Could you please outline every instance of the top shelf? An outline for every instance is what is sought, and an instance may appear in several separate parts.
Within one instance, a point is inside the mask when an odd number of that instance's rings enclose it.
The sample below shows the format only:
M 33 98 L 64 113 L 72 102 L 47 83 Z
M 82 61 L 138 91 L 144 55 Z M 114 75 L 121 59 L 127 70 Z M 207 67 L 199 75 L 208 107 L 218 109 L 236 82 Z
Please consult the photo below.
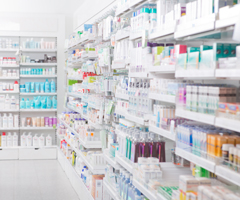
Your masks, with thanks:
M 57 63 L 20 63 L 20 66 L 57 66 Z
M 57 49 L 19 49 L 23 52 L 44 52 L 42 53 L 47 52 L 57 52 Z

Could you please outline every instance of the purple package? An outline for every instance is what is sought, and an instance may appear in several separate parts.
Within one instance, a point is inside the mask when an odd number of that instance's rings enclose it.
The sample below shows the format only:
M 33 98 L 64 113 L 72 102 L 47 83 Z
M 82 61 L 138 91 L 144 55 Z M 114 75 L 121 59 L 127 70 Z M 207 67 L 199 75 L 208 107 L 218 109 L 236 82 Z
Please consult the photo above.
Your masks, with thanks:
M 56 127 L 57 123 L 57 118 L 55 117 L 53 117 L 53 125 L 55 125 Z
M 51 117 L 49 117 L 49 127 L 52 127 L 53 125 L 53 118 Z
M 49 125 L 49 117 L 44 117 L 45 125 L 45 127 L 48 127 Z

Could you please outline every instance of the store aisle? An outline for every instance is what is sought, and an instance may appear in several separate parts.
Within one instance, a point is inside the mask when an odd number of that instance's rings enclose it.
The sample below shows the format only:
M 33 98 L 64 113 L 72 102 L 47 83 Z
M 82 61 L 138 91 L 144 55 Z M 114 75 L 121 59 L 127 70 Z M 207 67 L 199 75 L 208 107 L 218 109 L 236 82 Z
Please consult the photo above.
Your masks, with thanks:
M 0 199 L 9 200 L 79 200 L 79 199 L 75 191 L 72 187 L 65 173 L 59 164 L 57 160 L 38 160 L 36 161 L 0 161 Z

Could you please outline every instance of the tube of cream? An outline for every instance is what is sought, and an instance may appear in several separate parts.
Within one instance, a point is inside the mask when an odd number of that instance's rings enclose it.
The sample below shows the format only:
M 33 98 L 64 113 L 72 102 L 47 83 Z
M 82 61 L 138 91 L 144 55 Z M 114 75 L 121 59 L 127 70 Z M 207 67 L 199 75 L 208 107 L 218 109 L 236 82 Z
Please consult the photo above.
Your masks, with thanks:
M 33 127 L 36 127 L 36 117 L 32 117 L 32 123 Z
M 36 88 L 35 86 L 35 92 L 38 93 L 39 93 L 39 82 L 36 82 L 35 84 Z
M 40 92 L 43 93 L 44 93 L 44 82 L 42 83 L 40 83 Z
M 31 82 L 31 93 L 34 93 L 35 91 L 35 86 L 34 88 L 35 84 L 34 82 Z
M 27 126 L 28 127 L 32 126 L 31 125 L 31 117 L 28 117 L 26 118 Z

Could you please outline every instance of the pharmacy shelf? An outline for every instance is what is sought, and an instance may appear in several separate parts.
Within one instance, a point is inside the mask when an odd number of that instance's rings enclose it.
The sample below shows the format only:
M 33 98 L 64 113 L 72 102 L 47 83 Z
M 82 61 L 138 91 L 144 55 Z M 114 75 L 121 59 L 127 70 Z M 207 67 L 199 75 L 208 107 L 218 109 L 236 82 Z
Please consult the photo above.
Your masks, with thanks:
M 10 65 L 7 64 L 5 65 L 0 65 L 0 68 L 6 68 L 4 67 L 9 68 L 18 68 L 20 66 L 16 64 L 17 65 L 12 65 L 8 64 Z
M 215 116 L 208 114 L 204 114 L 196 112 L 189 111 L 179 108 L 177 108 L 175 114 L 176 116 L 184 118 L 191 120 L 192 120 L 208 124 L 213 125 L 215 124 Z
M 0 94 L 18 94 L 20 92 L 18 91 L 0 91 Z
M 91 194 L 91 193 L 86 186 L 78 173 L 75 169 L 71 164 L 70 162 L 59 148 L 58 149 L 58 159 L 60 164 L 66 173 L 72 185 L 79 197 L 88 198 L 85 200 L 94 200 L 94 199 Z M 73 176 L 69 176 L 69 174 L 71 175 L 75 175 Z M 81 190 L 82 188 L 83 190 L 83 191 Z
M 84 147 L 87 148 L 102 148 L 102 146 L 101 141 L 87 141 L 89 142 L 84 141 L 80 138 L 78 133 L 72 128 L 64 121 L 60 119 L 59 119 L 65 126 L 66 127 L 72 132 L 79 138 L 79 140 Z
M 159 101 L 170 103 L 175 104 L 176 102 L 176 97 L 172 95 L 165 95 L 161 94 L 149 93 L 149 98 L 152 99 Z
M 142 31 L 139 31 L 135 33 L 131 32 L 130 35 L 129 39 L 132 40 L 138 40 L 142 38 Z
M 89 120 L 88 119 L 88 124 L 92 127 L 94 127 L 96 129 L 104 129 L 104 125 L 96 123 L 94 123 Z
M 120 99 L 129 100 L 129 95 L 125 94 L 123 94 L 115 93 L 115 97 Z
M 199 19 L 194 20 L 188 23 L 177 25 L 174 34 L 174 38 L 180 38 L 189 36 L 194 35 L 201 33 L 210 31 L 215 29 L 215 21 L 216 17 L 215 13 L 211 15 L 210 15 L 207 17 Z
M 57 95 L 57 93 L 20 93 L 20 95 L 24 96 L 28 96 L 41 95 L 41 96 L 46 95 L 44 96 L 48 95 L 47 96 L 53 95 Z
M 57 109 L 20 109 L 20 112 L 57 112 Z
M 240 69 L 216 69 L 216 77 L 219 78 L 230 78 L 234 79 L 235 78 L 239 79 L 240 77 Z
M 217 165 L 215 169 L 215 174 L 220 177 L 224 178 L 224 179 L 237 185 L 240 186 L 240 173 L 238 173 L 234 171 L 223 166 Z
M 25 52 L 44 52 L 42 53 L 49 52 L 57 52 L 57 49 L 20 49 L 20 51 Z
M 170 73 L 175 73 L 175 65 L 166 65 L 162 66 L 153 66 L 149 67 L 149 72 L 152 73 L 165 73 L 163 74 Z
M 240 132 L 240 121 L 238 120 L 231 119 L 227 118 L 216 117 L 215 120 L 215 126 L 216 126 L 227 129 L 232 130 L 238 132 Z
M 15 110 L 9 109 L 0 109 L 0 112 L 4 112 L 2 113 L 7 112 L 19 112 L 19 110 L 13 109 Z
M 51 145 L 53 146 L 19 146 L 5 147 L 0 147 L 0 149 L 55 149 L 58 147 L 55 145 Z
M 213 162 L 206 159 L 193 154 L 178 147 L 176 147 L 176 154 L 187 160 L 196 164 L 208 170 L 209 171 L 214 173 L 215 172 L 215 168 L 216 164 Z
M 81 115 L 84 119 L 88 120 L 88 117 L 83 114 L 83 110 L 81 109 L 71 108 L 73 107 L 67 106 L 67 108 L 80 114 L 81 114 Z
M 105 160 L 113 167 L 118 170 L 119 168 L 120 170 L 120 165 L 116 162 L 116 158 L 110 156 L 109 151 L 108 149 L 105 149 L 103 153 Z
M 133 115 L 128 114 L 128 113 L 127 111 L 119 110 L 117 110 L 116 108 L 115 113 L 123 116 L 127 119 L 141 125 L 146 125 L 148 124 L 148 120 L 150 120 L 146 118 L 146 119 L 138 117 L 137 117 Z
M 233 7 L 229 9 L 230 12 L 230 16 L 232 16 L 224 19 L 219 18 L 221 19 L 217 20 L 216 19 L 215 25 L 215 29 L 218 29 L 227 27 L 235 25 L 239 19 L 239 12 L 237 13 L 238 14 L 233 16 L 231 12 L 231 9 L 236 9 Z M 225 16 L 229 16 L 229 13 L 228 15 L 225 11 Z
M 0 130 L 2 131 L 6 130 L 4 131 L 11 130 L 19 130 L 19 127 L 5 128 L 1 127 Z
M 0 80 L 15 80 L 19 79 L 19 77 L 0 77 Z
M 150 200 L 158 200 L 157 196 L 150 190 L 148 188 L 144 187 L 144 185 L 139 182 L 135 179 L 133 179 L 133 185 L 142 193 Z
M 20 127 L 20 130 L 56 130 L 56 128 L 50 127 Z
M 95 40 L 95 36 L 93 34 L 89 34 L 85 36 L 81 36 L 81 38 L 73 44 L 68 47 L 68 51 L 69 50 L 76 48 L 80 46 L 82 46 L 90 42 L 96 41 Z
M 56 75 L 20 75 L 21 78 L 55 78 L 58 76 Z
M 67 79 L 74 80 L 83 80 L 81 77 L 77 76 L 67 76 Z
M 16 48 L 18 49 L 10 49 L 6 48 L 2 48 L 1 47 L 0 52 L 16 52 L 20 49 Z
M 131 162 L 126 160 L 122 157 L 117 154 L 117 153 L 116 151 L 115 157 L 117 162 L 128 171 L 132 174 L 133 174 L 134 166 L 133 168 L 133 163 L 131 163 Z
M 130 34 L 130 32 L 126 30 L 120 30 L 116 33 L 115 38 L 116 39 L 114 40 L 119 41 L 123 39 L 129 38 Z
M 46 66 L 44 67 L 51 66 L 57 66 L 57 63 L 20 63 L 20 66 L 33 66 L 31 67 L 38 66 Z
M 94 166 L 92 165 L 86 157 L 87 156 L 85 156 L 76 148 L 74 146 L 65 136 L 64 138 L 67 142 L 73 149 L 77 154 L 83 161 L 87 166 L 90 171 L 94 174 L 105 174 L 105 167 L 104 165 Z
M 150 75 L 146 72 L 129 72 L 129 77 L 138 77 L 142 78 L 140 77 L 144 78 L 148 78 L 149 76 Z
M 103 182 L 103 186 L 107 191 L 108 193 L 111 197 L 112 198 L 115 200 L 120 200 L 120 198 L 116 190 L 114 190 L 111 186 L 106 180 L 104 177 Z
M 82 93 L 78 93 L 68 92 L 67 95 L 70 96 L 81 98 L 82 98 Z
M 128 61 L 124 60 L 114 60 L 112 63 L 112 69 L 126 69 L 126 67 L 128 63 Z
M 150 34 L 149 36 L 149 40 L 158 40 L 158 41 L 162 39 L 166 39 L 167 36 L 173 38 L 174 36 L 175 27 L 175 23 L 173 24 L 171 25 L 173 26 L 170 26 L 165 29 L 157 29 L 156 32 Z
M 152 132 L 153 132 L 166 138 L 173 141 L 176 141 L 176 136 L 169 131 L 167 130 L 162 129 L 162 128 L 151 126 L 149 126 L 149 131 Z
M 207 79 L 211 78 L 215 79 L 215 70 L 176 70 L 175 75 L 176 78 L 190 78 Z
M 115 15 L 118 16 L 119 16 L 131 10 L 135 7 L 144 2 L 149 2 L 145 0 L 134 0 L 132 1 L 126 5 L 122 7 L 123 8 L 117 10 Z

